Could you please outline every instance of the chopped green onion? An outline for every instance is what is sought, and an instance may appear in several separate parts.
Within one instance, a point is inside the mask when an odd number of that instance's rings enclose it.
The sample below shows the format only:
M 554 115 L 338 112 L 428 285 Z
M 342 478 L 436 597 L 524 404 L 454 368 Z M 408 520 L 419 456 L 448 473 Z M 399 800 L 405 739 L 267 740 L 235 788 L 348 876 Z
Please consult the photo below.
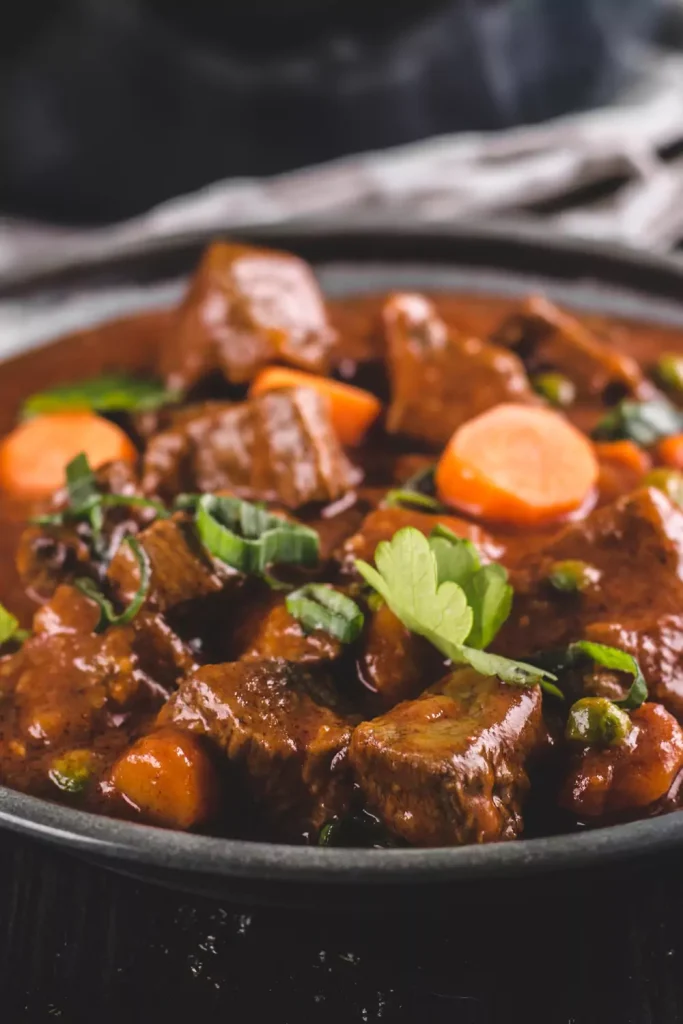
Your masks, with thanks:
M 444 505 L 435 498 L 418 492 L 405 489 L 395 489 L 388 492 L 385 497 L 383 504 L 388 507 L 415 507 L 423 509 L 429 512 L 438 513 L 444 511 Z
M 569 378 L 562 374 L 554 372 L 548 372 L 534 376 L 531 382 L 534 390 L 556 408 L 566 408 L 572 405 L 576 399 L 576 386 Z
M 588 745 L 613 746 L 621 744 L 634 727 L 627 713 L 609 699 L 600 697 L 587 697 L 576 702 L 570 710 L 565 732 L 566 739 Z
M 594 439 L 607 441 L 622 440 L 631 440 L 643 447 L 650 447 L 663 438 L 683 432 L 683 414 L 664 397 L 643 402 L 625 400 L 609 411 L 592 433 Z
M 322 630 L 343 643 L 353 643 L 361 633 L 364 625 L 364 615 L 356 603 L 350 598 L 330 586 L 323 584 L 309 584 L 289 595 L 286 600 L 287 611 L 304 626 L 305 631 Z
M 156 410 L 162 406 L 179 401 L 182 396 L 179 391 L 169 390 L 158 381 L 136 378 L 123 374 L 110 374 L 83 381 L 60 386 L 32 395 L 23 405 L 21 415 L 26 418 L 40 414 L 78 410 L 144 412 Z
M 100 617 L 95 627 L 95 632 L 100 633 L 108 627 L 128 624 L 133 620 L 140 610 L 148 593 L 151 575 L 151 567 L 146 553 L 136 538 L 128 537 L 123 541 L 130 545 L 138 565 L 140 576 L 140 582 L 136 593 L 127 607 L 123 612 L 117 613 L 112 604 L 98 589 L 96 584 L 88 578 L 80 578 L 76 580 L 74 585 L 87 597 L 92 600 L 98 605 L 100 612 Z
M 51 781 L 63 792 L 74 794 L 83 792 L 93 775 L 95 764 L 94 754 L 88 749 L 75 749 L 57 757 L 53 762 L 48 774 Z
M 683 473 L 675 469 L 657 468 L 648 473 L 643 480 L 643 486 L 652 487 L 663 492 L 675 504 L 683 507 Z
M 29 631 L 20 628 L 18 619 L 0 603 L 0 645 L 13 641 L 19 643 L 23 643 L 30 635 Z
M 153 509 L 155 511 L 157 518 L 164 519 L 170 517 L 170 513 L 162 503 L 158 501 L 135 495 L 115 494 L 103 494 L 100 499 L 100 504 L 104 507 L 115 507 L 119 506 L 135 508 L 136 507 Z
M 337 845 L 335 839 L 340 830 L 340 822 L 336 821 L 325 823 L 320 831 L 318 841 L 318 846 L 324 846 Z
M 289 521 L 248 502 L 235 498 L 223 498 L 208 494 L 200 498 L 196 506 L 196 523 L 200 539 L 212 556 L 240 571 L 249 574 L 261 574 L 270 566 L 281 564 L 315 565 L 319 555 L 319 538 L 317 532 L 299 523 Z
M 564 560 L 553 563 L 548 574 L 548 582 L 556 590 L 563 593 L 572 593 L 583 592 L 599 581 L 601 574 L 594 566 L 580 560 Z
M 671 352 L 666 352 L 661 355 L 657 361 L 654 368 L 654 374 L 655 378 L 660 385 L 673 391 L 679 392 L 683 391 L 683 355 Z

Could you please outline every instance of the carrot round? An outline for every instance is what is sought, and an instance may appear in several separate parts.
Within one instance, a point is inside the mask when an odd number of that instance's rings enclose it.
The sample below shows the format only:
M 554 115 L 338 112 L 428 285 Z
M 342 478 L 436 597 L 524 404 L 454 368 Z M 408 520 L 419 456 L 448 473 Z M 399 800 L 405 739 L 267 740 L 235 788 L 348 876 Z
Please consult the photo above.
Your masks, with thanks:
M 610 442 L 595 443 L 595 450 L 598 460 L 615 464 L 631 471 L 636 475 L 643 476 L 652 468 L 651 459 L 645 451 L 633 442 L 628 440 Z
M 139 815 L 145 822 L 180 829 L 188 829 L 210 819 L 216 811 L 218 784 L 215 769 L 207 753 L 194 736 L 171 727 L 166 727 L 139 739 L 114 765 L 111 778 L 114 788 Z
M 382 407 L 381 402 L 372 394 L 362 389 L 327 378 L 281 367 L 268 367 L 259 373 L 251 385 L 250 394 L 257 395 L 270 390 L 294 387 L 305 387 L 313 389 L 328 399 L 333 427 L 343 445 L 351 447 L 358 445 L 371 425 L 378 416 Z
M 683 471 L 683 434 L 664 438 L 657 444 L 656 453 L 660 462 L 665 466 Z
M 74 412 L 68 413 L 39 415 L 20 424 L 0 443 L 0 483 L 5 490 L 18 497 L 35 498 L 49 495 L 63 485 L 66 465 L 81 452 L 85 452 L 92 467 L 96 468 L 112 460 L 134 461 L 138 455 L 135 447 L 125 432 L 115 424 L 92 413 Z
M 511 404 L 501 404 L 461 426 L 452 437 L 437 467 L 435 479 L 439 496 L 443 501 L 476 516 L 520 526 L 533 526 L 551 522 L 581 507 L 590 496 L 597 482 L 599 469 L 594 449 L 588 439 L 559 414 L 547 409 Z

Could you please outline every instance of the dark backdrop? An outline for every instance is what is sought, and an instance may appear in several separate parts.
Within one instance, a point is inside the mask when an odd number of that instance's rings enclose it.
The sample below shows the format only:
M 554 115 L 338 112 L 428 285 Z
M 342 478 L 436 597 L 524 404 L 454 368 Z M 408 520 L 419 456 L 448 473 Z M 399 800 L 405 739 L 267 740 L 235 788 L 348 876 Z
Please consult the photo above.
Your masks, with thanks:
M 111 220 L 140 211 L 161 200 L 225 176 L 271 173 L 365 149 L 407 142 L 436 133 L 461 129 L 490 129 L 543 118 L 608 98 L 630 70 L 633 42 L 646 36 L 662 0 L 343 0 L 249 0 L 242 4 L 197 0 L 26 0 L 5 7 L 0 28 L 0 209 L 65 220 Z

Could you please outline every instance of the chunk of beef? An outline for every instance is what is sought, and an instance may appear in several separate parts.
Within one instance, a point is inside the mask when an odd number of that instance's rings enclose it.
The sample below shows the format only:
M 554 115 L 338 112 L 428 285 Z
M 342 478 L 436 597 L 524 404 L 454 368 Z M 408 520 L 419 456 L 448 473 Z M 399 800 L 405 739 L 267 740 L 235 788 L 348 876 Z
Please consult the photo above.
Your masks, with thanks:
M 484 561 L 494 561 L 503 555 L 503 546 L 476 524 L 453 516 L 436 515 L 395 507 L 376 509 L 368 515 L 362 524 L 359 532 L 346 540 L 337 556 L 345 572 L 353 572 L 354 559 L 362 559 L 372 563 L 377 546 L 382 541 L 391 539 L 397 530 L 409 526 L 419 530 L 428 536 L 439 523 L 446 526 L 460 537 L 470 540 L 478 549 Z
M 192 601 L 222 592 L 228 583 L 238 586 L 241 579 L 240 574 L 216 560 L 212 560 L 198 540 L 194 527 L 181 513 L 170 519 L 158 520 L 140 534 L 138 540 L 150 563 L 151 575 L 145 608 L 165 612 Z M 130 544 L 121 544 L 108 569 L 108 579 L 123 604 L 130 603 L 140 586 L 140 569 Z
M 537 553 L 532 554 L 510 575 L 515 592 L 512 614 L 497 639 L 496 648 L 509 655 L 521 657 L 562 647 L 575 640 L 588 639 L 625 649 L 639 658 L 652 695 L 678 716 L 683 715 L 683 513 L 662 493 L 652 489 L 642 489 L 592 513 L 586 520 L 569 527 Z M 547 581 L 554 562 L 579 559 L 594 567 L 596 580 L 581 593 L 565 594 L 554 591 Z
M 513 687 L 467 670 L 451 674 L 416 700 L 402 703 L 378 719 L 360 724 L 354 732 L 348 756 L 368 805 L 394 834 L 418 846 L 454 845 L 513 839 L 523 831 L 522 805 L 529 787 L 525 764 L 543 741 L 542 702 L 540 689 Z
M 423 638 L 409 631 L 386 605 L 382 606 L 368 617 L 358 660 L 358 673 L 365 686 L 376 695 L 373 703 L 382 710 L 386 710 L 403 701 L 415 698 L 444 674 L 444 660 L 437 650 Z
M 276 502 L 292 509 L 314 502 L 331 502 L 344 495 L 358 482 L 359 476 L 344 454 L 331 424 L 328 406 L 324 398 L 310 389 L 296 388 L 269 392 L 239 404 L 220 406 L 152 439 L 145 455 L 144 485 L 146 492 L 172 496 L 183 490 L 210 492 L 228 490 L 246 499 Z
M 161 372 L 170 387 L 186 390 L 213 371 L 219 369 L 230 382 L 241 383 L 251 380 L 262 366 L 270 362 L 283 362 L 315 372 L 324 372 L 335 336 L 328 322 L 322 297 L 310 267 L 293 255 L 242 245 L 215 243 L 206 251 L 161 352 Z
M 616 816 L 635 815 L 665 797 L 683 766 L 683 731 L 674 717 L 658 704 L 646 703 L 631 713 L 633 729 L 623 744 L 605 748 L 587 747 L 580 750 L 573 759 L 560 795 L 560 804 L 579 819 L 594 822 Z
M 523 365 L 516 355 L 505 349 L 472 337 L 462 336 L 447 327 L 428 300 L 419 294 L 399 294 L 390 298 L 383 311 L 388 347 L 388 365 L 392 389 L 392 401 L 387 418 L 387 429 L 392 433 L 402 433 L 428 442 L 442 448 L 461 424 L 498 404 L 505 402 L 535 403 L 537 399 L 531 388 Z
M 12 698 L 12 712 L 4 719 L 5 732 L 1 739 L 7 742 L 12 740 L 26 747 L 64 748 L 86 744 L 107 727 L 113 715 L 124 715 L 134 711 L 149 713 L 161 704 L 161 693 L 155 682 L 143 671 L 134 649 L 134 630 L 130 627 L 112 628 L 104 635 L 81 632 L 40 632 L 26 641 L 19 652 L 0 660 L 0 695 Z
M 181 728 L 207 735 L 241 773 L 244 786 L 258 805 L 287 833 L 319 827 L 329 818 L 344 811 L 350 797 L 351 786 L 346 765 L 346 753 L 352 729 L 330 680 L 325 674 L 278 659 L 205 666 L 184 681 L 160 714 L 160 724 L 174 723 Z
M 322 630 L 304 631 L 300 623 L 287 611 L 284 598 L 277 594 L 270 594 L 263 598 L 247 602 L 233 624 L 235 653 L 241 660 L 260 661 L 265 659 L 282 658 L 291 663 L 313 663 L 337 659 L 341 655 L 343 644 Z
M 636 361 L 601 338 L 576 318 L 560 309 L 542 296 L 528 298 L 519 314 L 505 321 L 493 336 L 492 340 L 517 352 L 531 373 L 553 370 L 566 374 L 575 385 L 580 399 L 603 397 L 612 403 L 626 396 L 647 397 L 652 394 L 653 388 L 645 379 Z

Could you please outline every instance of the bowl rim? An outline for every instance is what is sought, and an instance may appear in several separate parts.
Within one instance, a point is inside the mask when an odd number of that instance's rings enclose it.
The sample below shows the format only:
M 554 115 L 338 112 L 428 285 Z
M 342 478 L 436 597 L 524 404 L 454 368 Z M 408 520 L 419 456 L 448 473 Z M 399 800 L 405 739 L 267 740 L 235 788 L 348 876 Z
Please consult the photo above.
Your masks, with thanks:
M 473 880 L 489 876 L 503 878 L 585 867 L 669 849 L 683 842 L 683 811 L 593 830 L 493 844 L 431 849 L 376 849 L 332 848 L 257 842 L 173 831 L 94 814 L 0 786 L 0 827 L 33 836 L 100 860 L 207 876 L 269 882 L 357 885 L 431 884 L 437 882 Z M 542 267 L 545 256 L 556 261 L 560 277 L 581 278 L 582 272 L 598 283 L 626 284 L 647 298 L 662 293 L 675 300 L 683 295 L 683 261 L 679 257 L 641 252 L 628 247 L 567 237 L 555 238 L 542 226 L 507 220 L 495 224 L 419 225 L 374 222 L 366 227 L 331 220 L 271 227 L 262 225 L 226 232 L 204 230 L 156 240 L 144 246 L 128 246 L 114 256 L 70 260 L 59 267 L 5 277 L 0 284 L 0 300 L 49 289 L 69 287 L 86 277 L 130 271 L 164 255 L 193 250 L 224 234 L 236 239 L 297 249 L 303 246 L 347 253 L 363 249 L 355 260 L 392 262 L 392 251 L 402 261 L 466 265 L 462 254 L 471 244 L 483 267 L 512 270 L 515 255 L 530 256 Z

